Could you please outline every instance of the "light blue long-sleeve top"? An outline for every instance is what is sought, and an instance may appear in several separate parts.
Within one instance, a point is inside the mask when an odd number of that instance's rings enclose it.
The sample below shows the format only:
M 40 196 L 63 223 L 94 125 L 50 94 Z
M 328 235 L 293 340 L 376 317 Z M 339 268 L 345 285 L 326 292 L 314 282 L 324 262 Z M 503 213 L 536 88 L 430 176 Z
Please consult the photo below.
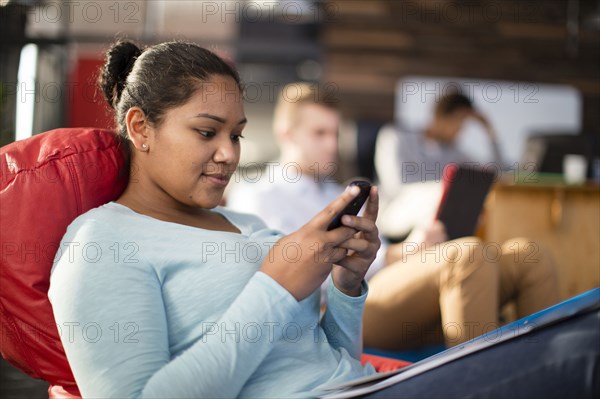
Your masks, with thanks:
M 333 284 L 328 287 L 329 305 L 324 317 L 319 320 L 319 290 L 299 303 L 289 292 L 267 275 L 259 271 L 262 261 L 282 234 L 267 228 L 259 218 L 221 208 L 214 208 L 239 229 L 240 233 L 213 231 L 163 221 L 137 213 L 122 205 L 112 202 L 79 216 L 68 228 L 59 248 L 51 274 L 49 296 L 68 360 L 83 398 L 136 397 L 182 398 L 187 397 L 278 397 L 311 396 L 320 385 L 340 382 L 374 373 L 372 366 L 361 366 L 361 317 L 368 286 L 364 283 L 360 297 L 349 297 L 337 290 Z M 291 263 L 297 257 L 296 247 L 292 245 L 286 251 Z

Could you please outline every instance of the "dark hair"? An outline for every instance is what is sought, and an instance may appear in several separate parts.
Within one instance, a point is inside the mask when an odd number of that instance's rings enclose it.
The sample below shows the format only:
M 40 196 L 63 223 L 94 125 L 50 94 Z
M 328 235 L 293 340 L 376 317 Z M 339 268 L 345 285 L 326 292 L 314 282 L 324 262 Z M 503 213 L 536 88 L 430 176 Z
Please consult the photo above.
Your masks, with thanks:
M 459 109 L 473 109 L 473 103 L 468 97 L 463 94 L 459 92 L 453 92 L 441 97 L 435 108 L 435 114 L 438 115 L 444 115 L 444 116 L 452 114 L 455 111 Z
M 156 126 L 160 125 L 166 111 L 186 102 L 199 87 L 199 83 L 207 81 L 213 75 L 231 76 L 242 93 L 242 86 L 238 72 L 230 65 L 216 54 L 196 44 L 183 42 L 166 42 L 141 49 L 132 42 L 120 40 L 113 44 L 106 54 L 106 59 L 98 80 L 101 89 L 108 103 L 115 110 L 118 136 L 127 142 L 127 129 L 125 123 L 126 112 L 132 107 L 137 106 L 141 108 L 150 122 Z

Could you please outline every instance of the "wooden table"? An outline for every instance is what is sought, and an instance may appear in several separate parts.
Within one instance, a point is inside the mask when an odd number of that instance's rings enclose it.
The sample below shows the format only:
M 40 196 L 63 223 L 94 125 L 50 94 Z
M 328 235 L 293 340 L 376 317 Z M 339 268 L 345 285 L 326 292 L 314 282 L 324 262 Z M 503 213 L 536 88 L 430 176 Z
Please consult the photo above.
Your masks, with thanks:
M 554 256 L 558 266 L 560 295 L 563 300 L 596 287 L 600 286 L 600 185 L 591 183 L 579 186 L 570 186 L 563 183 L 516 183 L 506 180 L 499 180 L 494 186 L 485 204 L 483 235 L 486 241 L 501 243 L 510 238 L 523 236 L 535 240 L 548 249 Z

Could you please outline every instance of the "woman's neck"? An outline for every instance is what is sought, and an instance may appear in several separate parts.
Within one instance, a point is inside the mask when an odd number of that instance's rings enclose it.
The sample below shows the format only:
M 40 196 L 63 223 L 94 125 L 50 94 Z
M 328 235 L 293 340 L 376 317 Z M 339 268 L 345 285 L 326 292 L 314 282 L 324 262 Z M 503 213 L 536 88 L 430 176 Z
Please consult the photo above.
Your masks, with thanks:
M 125 206 L 138 213 L 164 221 L 196 226 L 211 229 L 219 229 L 219 226 L 215 226 L 213 214 L 210 210 L 192 206 L 182 203 L 171 196 L 140 173 L 134 174 L 132 173 L 128 184 L 125 190 L 115 202 Z M 229 226 L 220 226 L 223 228 L 230 230 Z

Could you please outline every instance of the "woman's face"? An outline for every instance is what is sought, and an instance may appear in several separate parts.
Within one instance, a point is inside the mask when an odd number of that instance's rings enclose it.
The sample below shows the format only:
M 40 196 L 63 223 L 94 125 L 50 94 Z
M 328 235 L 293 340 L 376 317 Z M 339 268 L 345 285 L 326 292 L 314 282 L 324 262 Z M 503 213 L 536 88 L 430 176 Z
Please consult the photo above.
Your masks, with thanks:
M 213 208 L 218 205 L 222 198 L 224 190 L 238 164 L 240 155 L 240 137 L 246 122 L 241 95 L 234 79 L 227 76 L 215 75 L 209 81 L 202 83 L 193 96 L 184 104 L 167 111 L 160 126 L 149 129 L 148 140 L 149 151 L 136 154 L 141 176 L 145 176 L 151 192 L 167 202 L 173 202 L 177 207 L 184 205 L 196 208 Z

